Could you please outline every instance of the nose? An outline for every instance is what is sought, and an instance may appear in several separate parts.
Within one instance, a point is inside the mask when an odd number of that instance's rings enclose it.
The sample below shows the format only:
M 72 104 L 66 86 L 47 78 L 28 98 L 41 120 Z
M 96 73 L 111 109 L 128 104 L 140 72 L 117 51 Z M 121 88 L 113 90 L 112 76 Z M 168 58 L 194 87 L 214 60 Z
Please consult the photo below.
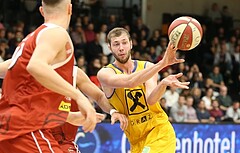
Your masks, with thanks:
M 123 45 L 124 44 L 120 43 L 119 48 L 120 51 L 123 51 Z

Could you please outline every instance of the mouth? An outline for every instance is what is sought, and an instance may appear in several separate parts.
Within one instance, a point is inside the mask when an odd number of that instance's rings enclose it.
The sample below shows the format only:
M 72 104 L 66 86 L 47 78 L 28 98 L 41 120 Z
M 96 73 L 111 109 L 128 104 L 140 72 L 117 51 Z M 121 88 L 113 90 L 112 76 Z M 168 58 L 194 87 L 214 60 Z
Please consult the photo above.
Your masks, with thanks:
M 126 55 L 124 54 L 119 54 L 120 57 L 124 57 Z

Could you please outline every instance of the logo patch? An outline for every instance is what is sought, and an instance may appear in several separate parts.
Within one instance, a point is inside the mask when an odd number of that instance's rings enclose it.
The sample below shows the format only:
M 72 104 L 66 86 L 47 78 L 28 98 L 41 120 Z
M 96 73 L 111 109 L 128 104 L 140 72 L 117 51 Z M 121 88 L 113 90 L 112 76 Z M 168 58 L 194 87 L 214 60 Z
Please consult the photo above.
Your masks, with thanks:
M 71 103 L 66 103 L 68 102 L 61 101 L 60 106 L 59 104 L 58 110 L 63 111 L 70 112 L 71 107 Z
M 143 93 L 142 89 L 136 89 L 134 90 L 125 90 L 126 100 L 127 105 L 129 113 L 129 115 L 133 115 L 142 113 L 149 110 L 146 100 L 144 92 Z
M 143 149 L 142 153 L 150 153 L 151 148 L 146 146 L 143 148 Z

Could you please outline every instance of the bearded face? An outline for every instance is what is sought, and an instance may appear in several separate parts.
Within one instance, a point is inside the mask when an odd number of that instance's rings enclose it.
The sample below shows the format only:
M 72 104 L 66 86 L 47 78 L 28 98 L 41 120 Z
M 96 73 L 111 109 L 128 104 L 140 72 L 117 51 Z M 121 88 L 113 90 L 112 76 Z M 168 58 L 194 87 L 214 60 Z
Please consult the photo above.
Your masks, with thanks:
M 129 50 L 126 55 L 126 56 L 122 58 L 117 55 L 113 52 L 112 53 L 116 60 L 117 61 L 121 63 L 121 64 L 125 64 L 129 59 L 131 54 L 131 50 Z
M 130 59 L 131 53 L 132 40 L 131 42 L 126 34 L 122 34 L 121 36 L 117 37 L 113 37 L 111 41 L 111 46 L 109 46 L 111 51 L 112 51 L 113 56 L 115 57 L 116 61 L 121 62 L 119 63 L 124 64 Z

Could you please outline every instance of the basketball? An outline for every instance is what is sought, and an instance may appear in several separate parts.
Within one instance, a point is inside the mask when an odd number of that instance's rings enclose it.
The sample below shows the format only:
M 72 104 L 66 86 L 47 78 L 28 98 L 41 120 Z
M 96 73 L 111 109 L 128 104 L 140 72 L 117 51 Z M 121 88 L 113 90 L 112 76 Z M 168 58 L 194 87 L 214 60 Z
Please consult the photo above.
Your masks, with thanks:
M 201 25 L 197 20 L 191 17 L 187 16 L 183 16 L 174 20 L 170 25 L 168 29 L 168 35 L 169 39 L 173 44 L 176 47 L 180 50 L 187 51 L 191 50 L 197 46 L 198 46 L 202 38 L 203 32 Z

